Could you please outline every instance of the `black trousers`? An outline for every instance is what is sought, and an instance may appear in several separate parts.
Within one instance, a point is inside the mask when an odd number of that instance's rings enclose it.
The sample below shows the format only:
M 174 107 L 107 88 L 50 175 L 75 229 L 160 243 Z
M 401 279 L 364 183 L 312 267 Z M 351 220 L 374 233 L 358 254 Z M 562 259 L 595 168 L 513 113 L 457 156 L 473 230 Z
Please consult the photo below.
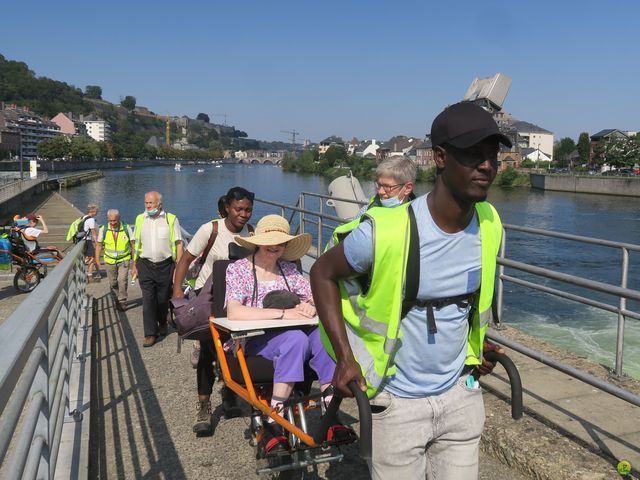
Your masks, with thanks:
M 175 262 L 170 258 L 160 262 L 156 263 L 140 257 L 136 263 L 138 275 L 143 301 L 143 314 L 144 336 L 158 336 L 158 325 L 166 324 L 169 302 L 172 294 L 173 284 L 173 275 L 175 267 Z
M 213 366 L 216 356 L 214 344 L 212 338 L 205 341 L 200 341 L 200 353 L 197 368 L 197 386 L 199 395 L 211 395 L 215 379 L 215 374 Z

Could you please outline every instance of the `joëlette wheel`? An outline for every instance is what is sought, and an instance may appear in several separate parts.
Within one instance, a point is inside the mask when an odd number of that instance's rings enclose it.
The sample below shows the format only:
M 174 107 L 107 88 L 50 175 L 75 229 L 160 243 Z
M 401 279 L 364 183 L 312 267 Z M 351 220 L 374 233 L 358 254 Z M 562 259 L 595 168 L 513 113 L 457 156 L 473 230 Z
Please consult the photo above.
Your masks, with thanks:
M 16 290 L 21 293 L 27 293 L 32 291 L 39 284 L 40 280 L 40 275 L 38 269 L 34 267 L 21 267 L 15 274 L 13 283 Z

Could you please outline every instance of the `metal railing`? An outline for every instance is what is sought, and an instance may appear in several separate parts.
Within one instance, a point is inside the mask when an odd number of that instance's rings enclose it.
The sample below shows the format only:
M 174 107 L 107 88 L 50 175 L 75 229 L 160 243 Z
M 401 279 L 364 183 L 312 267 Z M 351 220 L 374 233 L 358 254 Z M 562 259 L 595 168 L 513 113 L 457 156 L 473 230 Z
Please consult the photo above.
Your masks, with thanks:
M 504 289 L 504 282 L 506 281 L 565 299 L 591 306 L 601 310 L 617 314 L 618 319 L 614 374 L 620 378 L 623 373 L 624 331 L 626 316 L 640 321 L 640 313 L 627 310 L 626 305 L 627 298 L 640 301 L 640 291 L 627 288 L 629 268 L 629 251 L 640 252 L 640 245 L 631 244 L 550 231 L 534 228 L 505 224 L 502 244 L 498 261 L 498 282 L 496 291 L 499 316 L 502 312 Z M 510 231 L 542 236 L 586 244 L 621 249 L 621 279 L 619 287 L 613 285 L 526 264 L 507 259 L 506 255 L 507 235 Z M 618 301 L 617 306 L 594 300 L 586 297 L 505 274 L 505 267 L 510 268 L 542 278 L 558 281 L 565 284 L 583 288 L 595 292 L 603 293 L 617 297 Z
M 47 179 L 47 173 L 39 174 L 37 178 L 34 179 L 16 180 L 11 181 L 0 186 L 0 204 L 13 198 L 19 195 L 23 192 L 41 183 Z
M 77 411 L 69 412 L 69 379 L 72 372 L 72 366 L 77 360 L 76 339 L 79 329 L 87 328 L 86 310 L 89 305 L 85 294 L 87 280 L 82 251 L 85 243 L 80 241 L 70 252 L 0 326 L 0 419 L 0 478 L 54 478 L 64 423 L 82 418 Z
M 640 291 L 627 288 L 629 261 L 629 252 L 640 252 L 640 245 L 636 245 L 513 225 L 504 224 L 505 232 L 498 261 L 498 279 L 496 290 L 499 318 L 502 311 L 504 292 L 504 282 L 507 281 L 562 298 L 594 307 L 618 315 L 618 324 L 614 374 L 619 377 L 623 375 L 624 335 L 625 318 L 640 319 L 640 313 L 626 309 L 627 299 L 640 301 Z M 619 286 L 596 281 L 547 269 L 508 259 L 505 256 L 507 238 L 506 231 L 515 231 L 601 246 L 621 249 L 621 281 Z M 331 199 L 363 205 L 363 202 L 303 191 L 296 206 L 260 199 L 255 201 L 279 208 L 281 215 L 286 217 L 285 212 L 290 210 L 292 217 L 298 213 L 298 230 L 304 234 L 307 223 L 314 226 L 315 251 L 308 254 L 315 259 L 323 250 L 323 240 L 326 230 L 330 231 L 347 220 L 324 213 L 323 205 L 325 200 Z M 543 354 L 504 338 L 491 332 L 489 337 L 519 352 L 635 405 L 640 407 L 640 396 L 579 370 L 549 358 Z M 618 298 L 617 306 L 515 277 L 504 273 L 504 268 L 512 268 L 542 278 L 558 281 L 565 284 L 584 288 L 594 292 L 599 292 L 611 295 Z M 317 211 L 308 208 L 307 196 L 321 200 Z

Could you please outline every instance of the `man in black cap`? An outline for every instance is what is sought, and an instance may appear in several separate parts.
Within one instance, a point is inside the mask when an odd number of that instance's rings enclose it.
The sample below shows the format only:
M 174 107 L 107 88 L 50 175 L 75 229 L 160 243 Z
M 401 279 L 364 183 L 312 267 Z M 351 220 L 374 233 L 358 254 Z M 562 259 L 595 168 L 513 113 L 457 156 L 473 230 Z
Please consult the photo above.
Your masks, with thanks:
M 353 380 L 370 397 L 373 415 L 373 457 L 370 469 L 374 479 L 399 478 L 477 479 L 480 436 L 484 425 L 484 408 L 477 378 L 493 367 L 482 358 L 482 350 L 498 348 L 484 343 L 484 335 L 491 316 L 496 263 L 502 232 L 501 222 L 496 211 L 485 199 L 496 174 L 499 144 L 511 145 L 488 112 L 475 104 L 464 102 L 447 107 L 433 122 L 431 136 L 437 172 L 435 187 L 431 192 L 395 209 L 371 208 L 359 225 L 342 241 L 318 259 L 310 272 L 314 297 L 324 299 L 317 305 L 324 332 L 325 345 L 337 362 L 333 384 L 343 395 L 352 396 L 347 386 Z M 362 293 L 350 297 L 341 284 L 345 279 L 368 277 Z

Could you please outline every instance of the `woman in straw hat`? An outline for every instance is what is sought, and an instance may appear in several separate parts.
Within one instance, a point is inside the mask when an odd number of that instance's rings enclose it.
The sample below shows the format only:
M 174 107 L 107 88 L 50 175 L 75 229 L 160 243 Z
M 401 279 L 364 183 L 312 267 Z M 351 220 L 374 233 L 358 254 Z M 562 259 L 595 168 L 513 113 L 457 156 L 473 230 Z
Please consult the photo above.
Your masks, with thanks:
M 311 244 L 310 234 L 290 235 L 290 226 L 286 219 L 278 215 L 267 215 L 258 222 L 254 235 L 247 237 L 234 237 L 237 243 L 253 252 L 250 256 L 229 266 L 226 275 L 226 293 L 227 315 L 230 320 L 279 319 L 305 319 L 315 317 L 316 311 L 309 283 L 296 268 L 295 262 L 307 252 Z M 245 348 L 246 355 L 258 355 L 273 361 L 275 373 L 271 406 L 277 409 L 290 396 L 295 383 L 304 380 L 304 365 L 307 360 L 317 374 L 322 391 L 329 386 L 334 373 L 335 364 L 322 345 L 317 327 L 302 328 L 274 332 L 248 339 Z M 288 440 L 279 426 L 268 417 L 262 446 L 267 454 L 273 454 L 289 448 Z M 331 436 L 337 440 L 346 436 L 350 439 L 353 430 L 340 424 L 330 428 Z

